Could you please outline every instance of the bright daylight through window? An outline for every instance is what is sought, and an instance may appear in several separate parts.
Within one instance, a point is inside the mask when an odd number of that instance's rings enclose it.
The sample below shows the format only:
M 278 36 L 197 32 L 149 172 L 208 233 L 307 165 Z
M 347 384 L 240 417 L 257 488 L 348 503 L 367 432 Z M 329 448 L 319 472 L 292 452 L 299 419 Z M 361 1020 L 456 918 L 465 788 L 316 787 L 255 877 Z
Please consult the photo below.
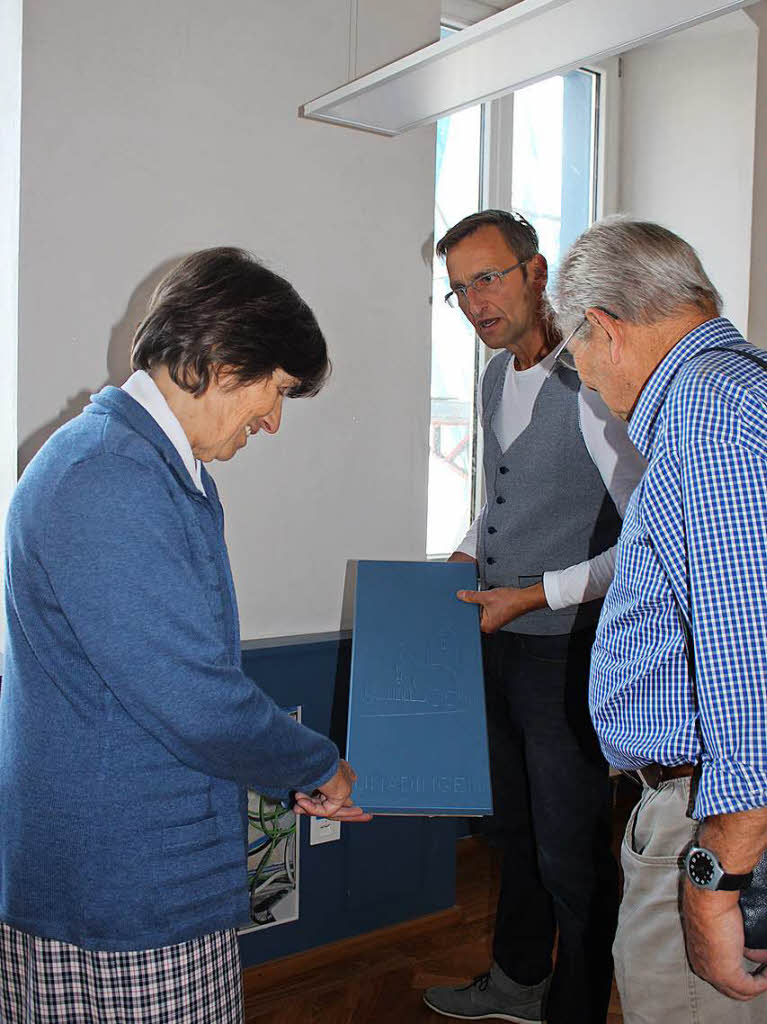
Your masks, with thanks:
M 437 126 L 435 210 L 435 242 L 462 217 L 490 204 L 489 195 L 502 196 L 501 204 L 524 214 L 539 232 L 541 250 L 553 275 L 564 251 L 595 218 L 597 127 L 600 75 L 587 71 L 576 71 L 538 83 L 494 103 L 472 108 L 440 120 Z M 427 540 L 427 558 L 447 557 L 462 539 L 480 504 L 475 400 L 478 377 L 486 354 L 461 311 L 447 307 L 443 297 L 450 290 L 444 262 L 433 258 L 431 408 Z M 487 143 L 494 122 L 493 111 L 500 104 L 513 104 L 513 135 L 510 167 L 482 166 L 487 153 L 498 150 Z

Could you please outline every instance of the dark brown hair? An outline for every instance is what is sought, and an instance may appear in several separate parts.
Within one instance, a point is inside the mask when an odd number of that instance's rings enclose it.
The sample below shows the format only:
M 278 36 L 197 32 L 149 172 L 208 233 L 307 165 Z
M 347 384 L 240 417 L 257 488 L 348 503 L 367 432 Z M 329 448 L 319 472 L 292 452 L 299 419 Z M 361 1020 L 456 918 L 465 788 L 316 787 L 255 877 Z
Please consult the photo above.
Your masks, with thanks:
M 528 261 L 539 251 L 539 241 L 537 232 L 530 222 L 521 214 L 495 209 L 491 209 L 472 214 L 464 218 L 448 230 L 436 245 L 436 254 L 444 259 L 451 247 L 483 227 L 493 226 L 499 229 L 519 261 Z
M 239 382 L 250 383 L 267 378 L 279 367 L 300 382 L 290 393 L 292 397 L 316 394 L 331 373 L 326 343 L 312 311 L 287 281 L 264 266 L 253 255 L 239 248 L 219 247 L 199 251 L 183 259 L 163 278 L 152 295 L 145 316 L 134 334 L 131 356 L 132 368 L 147 371 L 164 364 L 175 384 L 196 396 L 205 392 L 211 380 L 221 368 L 226 368 Z

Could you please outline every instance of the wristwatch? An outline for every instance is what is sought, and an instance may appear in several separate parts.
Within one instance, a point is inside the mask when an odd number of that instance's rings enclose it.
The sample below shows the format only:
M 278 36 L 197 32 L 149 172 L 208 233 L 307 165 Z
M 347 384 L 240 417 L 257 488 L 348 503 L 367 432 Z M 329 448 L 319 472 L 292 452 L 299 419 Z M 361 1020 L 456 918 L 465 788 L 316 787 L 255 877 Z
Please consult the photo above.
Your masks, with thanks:
M 753 871 L 746 874 L 730 874 L 725 872 L 715 854 L 706 848 L 693 846 L 686 855 L 684 864 L 687 875 L 690 880 L 696 887 L 714 891 L 733 891 L 744 890 L 752 883 Z

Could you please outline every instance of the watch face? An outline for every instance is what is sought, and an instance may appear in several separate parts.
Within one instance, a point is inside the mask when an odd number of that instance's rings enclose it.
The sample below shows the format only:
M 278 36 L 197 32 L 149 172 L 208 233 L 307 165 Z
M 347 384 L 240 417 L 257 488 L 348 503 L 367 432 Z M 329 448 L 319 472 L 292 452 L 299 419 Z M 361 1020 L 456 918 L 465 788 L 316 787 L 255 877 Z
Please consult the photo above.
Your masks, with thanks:
M 705 887 L 711 883 L 714 877 L 715 866 L 712 858 L 705 850 L 697 850 L 690 855 L 688 866 L 688 872 L 692 881 L 699 886 Z

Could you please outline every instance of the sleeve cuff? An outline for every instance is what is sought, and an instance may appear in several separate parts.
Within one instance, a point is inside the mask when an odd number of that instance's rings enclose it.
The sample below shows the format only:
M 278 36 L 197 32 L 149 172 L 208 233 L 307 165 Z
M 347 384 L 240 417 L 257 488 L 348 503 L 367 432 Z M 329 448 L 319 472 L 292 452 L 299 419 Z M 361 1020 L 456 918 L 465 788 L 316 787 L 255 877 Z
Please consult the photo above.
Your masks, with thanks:
M 704 762 L 702 773 L 694 806 L 693 817 L 699 820 L 715 815 L 748 811 L 767 806 L 767 771 L 760 770 L 752 766 L 730 761 L 717 760 Z
M 547 603 L 550 609 L 555 610 L 561 610 L 567 607 L 562 598 L 560 583 L 561 571 L 548 571 L 543 573 L 543 588 Z
M 306 785 L 306 790 L 310 793 L 317 789 L 331 779 L 337 771 L 339 766 L 340 758 L 336 756 L 330 769 L 324 773 L 316 780 Z

